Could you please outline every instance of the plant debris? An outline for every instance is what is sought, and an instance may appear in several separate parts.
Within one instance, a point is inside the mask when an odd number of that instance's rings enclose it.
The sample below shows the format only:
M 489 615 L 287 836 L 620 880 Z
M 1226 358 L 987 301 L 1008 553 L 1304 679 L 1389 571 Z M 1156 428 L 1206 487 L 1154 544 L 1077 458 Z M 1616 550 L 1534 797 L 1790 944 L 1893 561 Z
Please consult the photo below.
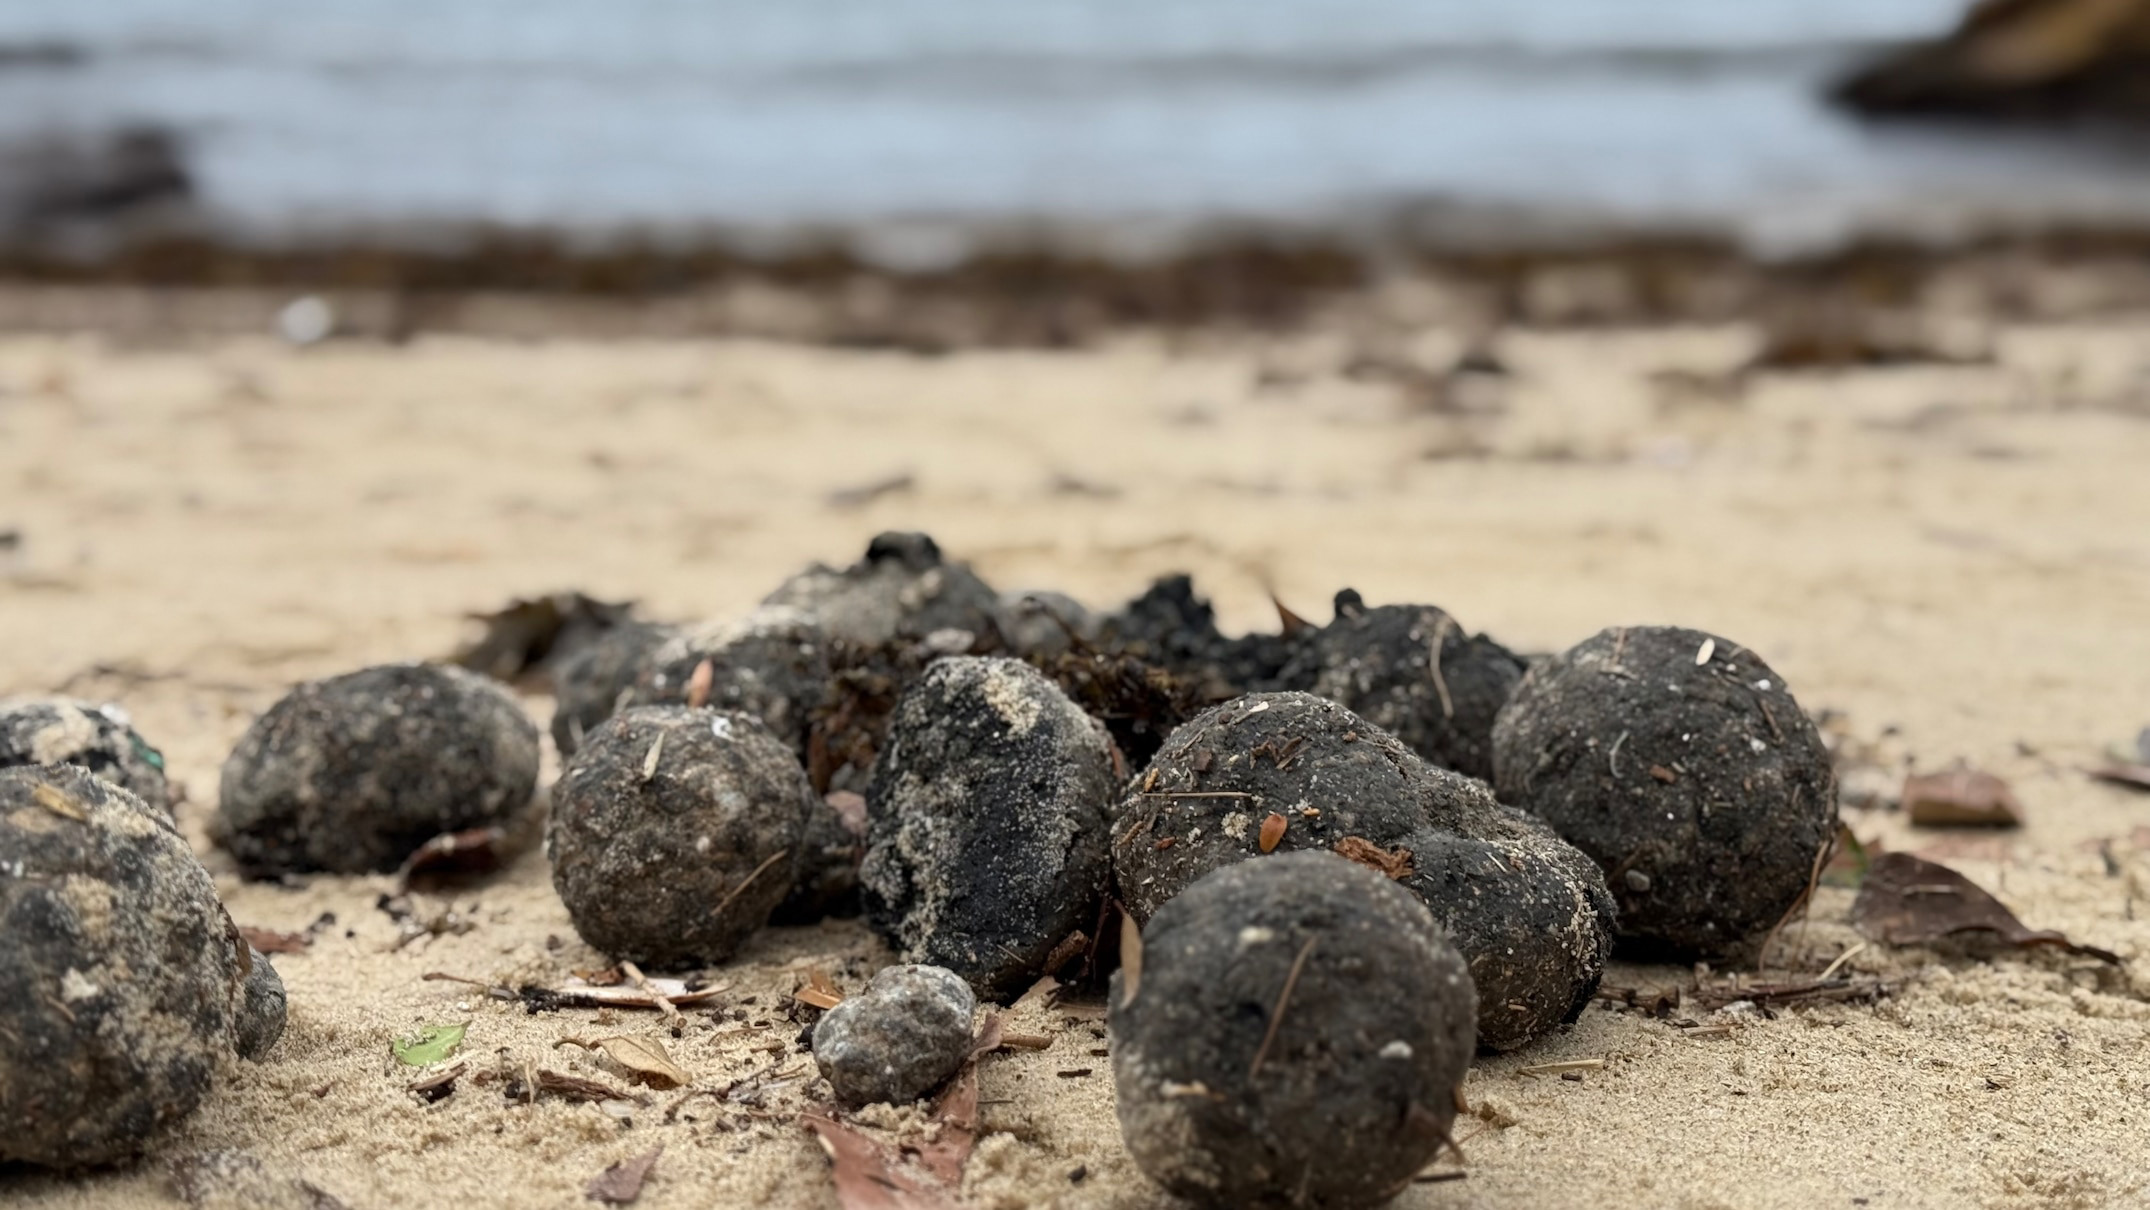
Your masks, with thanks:
M 823 497 L 830 508 L 841 510 L 854 510 L 862 508 L 885 496 L 907 493 L 916 487 L 915 477 L 908 471 L 858 485 L 829 491 Z
M 1285 835 L 1288 825 L 1288 819 L 1280 813 L 1271 812 L 1261 824 L 1259 835 L 1259 849 L 1264 854 L 1274 851 Z
M 586 1186 L 585 1195 L 586 1199 L 613 1205 L 629 1204 L 636 1200 L 664 1149 L 664 1144 L 660 1143 L 649 1151 L 637 1157 L 609 1166 Z
M 494 612 L 466 615 L 484 626 L 482 636 L 451 654 L 450 662 L 494 679 L 511 682 L 534 672 L 548 674 L 559 661 L 612 628 L 630 620 L 634 604 L 603 602 L 575 590 L 526 599 L 516 598 Z
M 443 1061 L 455 1052 L 467 1033 L 469 1022 L 425 1025 L 416 1035 L 396 1039 L 392 1044 L 392 1050 L 398 1060 L 407 1065 L 422 1067 Z
M 871 1138 L 825 1115 L 803 1114 L 800 1120 L 816 1134 L 830 1159 L 838 1201 L 843 1210 L 956 1210 L 958 1203 L 944 1191 L 899 1171 L 888 1152 Z
M 645 986 L 607 985 L 572 977 L 560 985 L 553 987 L 526 985 L 518 993 L 527 1004 L 542 1000 L 545 1007 L 609 1007 L 659 1010 L 666 1001 L 676 1008 L 690 1007 L 711 1001 L 728 989 L 728 984 L 711 984 L 695 987 L 680 979 L 648 978 Z
M 554 1046 L 571 1045 L 599 1051 L 653 1087 L 664 1089 L 692 1084 L 693 1077 L 673 1061 L 660 1043 L 621 1035 L 615 1035 L 591 1040 L 569 1037 L 559 1039 Z
M 1362 837 L 1346 835 L 1330 847 L 1336 854 L 1373 870 L 1395 880 L 1407 879 L 1415 873 L 1412 854 L 1409 849 L 1400 846 L 1392 850 L 1386 849 Z
M 1696 1004 L 1713 1012 L 1732 1004 L 1746 1002 L 1762 1008 L 1817 1002 L 1872 1003 L 1891 995 L 1892 989 L 1879 979 L 1844 977 L 1795 982 L 1743 984 L 1736 982 L 1697 988 L 1694 994 Z
M 438 1102 L 453 1094 L 456 1082 L 468 1069 L 467 1062 L 457 1062 L 453 1066 L 443 1069 L 406 1086 L 407 1091 L 430 1103 Z
M 2095 779 L 2141 791 L 2150 791 L 2150 763 L 2112 761 L 2089 770 L 2090 775 Z
M 1991 774 L 1965 767 L 1941 773 L 1907 776 L 1900 800 L 1912 824 L 1923 826 L 1966 826 L 2010 828 L 2023 826 L 2022 805 L 2006 782 Z
M 397 872 L 397 884 L 400 891 L 407 892 L 416 886 L 424 890 L 462 877 L 488 874 L 499 870 L 506 862 L 507 830 L 498 826 L 488 826 L 441 834 L 426 842 L 413 852 Z
M 2049 946 L 2118 966 L 2122 960 L 2111 951 L 2076 943 L 2057 931 L 2028 929 L 2000 902 L 1953 869 L 1903 853 L 1888 853 L 1875 858 L 1852 909 L 1852 922 L 1863 934 L 1894 945 L 1921 944 L 1973 932 L 1992 933 L 2018 947 Z
M 825 1011 L 834 1007 L 843 1001 L 844 996 L 825 970 L 815 967 L 808 971 L 806 983 L 793 994 L 797 1001 Z
M 646 1103 L 644 1099 L 616 1089 L 602 1082 L 571 1076 L 547 1069 L 516 1071 L 507 1081 L 505 1096 L 508 1101 L 534 1102 L 540 1094 L 552 1094 L 574 1102 L 623 1101 L 636 1104 Z
M 264 928 L 248 926 L 239 926 L 239 931 L 249 945 L 259 953 L 273 955 L 303 953 L 312 945 L 312 937 L 305 933 L 286 933 Z

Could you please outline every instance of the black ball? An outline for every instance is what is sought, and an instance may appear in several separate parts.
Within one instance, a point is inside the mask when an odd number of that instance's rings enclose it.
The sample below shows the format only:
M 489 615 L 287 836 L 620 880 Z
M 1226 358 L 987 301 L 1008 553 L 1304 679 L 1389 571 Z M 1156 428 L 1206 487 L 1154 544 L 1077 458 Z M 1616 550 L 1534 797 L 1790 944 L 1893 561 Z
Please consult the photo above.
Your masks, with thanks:
M 1238 864 L 1209 874 L 1161 909 L 1143 933 L 1140 960 L 1113 977 L 1109 1013 L 1118 1113 L 1124 1144 L 1145 1173 L 1168 1190 L 1201 1206 L 1368 1207 L 1399 1193 L 1444 1144 L 1474 1046 L 1475 992 L 1462 958 L 1420 901 L 1387 879 L 1329 853 L 1303 852 Z

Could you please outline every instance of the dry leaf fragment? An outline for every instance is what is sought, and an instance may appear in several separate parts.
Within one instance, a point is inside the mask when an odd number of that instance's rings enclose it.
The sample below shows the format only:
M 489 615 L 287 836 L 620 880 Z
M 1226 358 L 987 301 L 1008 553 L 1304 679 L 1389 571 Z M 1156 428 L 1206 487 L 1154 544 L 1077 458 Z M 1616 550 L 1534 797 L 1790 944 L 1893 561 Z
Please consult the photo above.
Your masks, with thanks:
M 560 1039 L 555 1045 L 575 1045 L 587 1049 L 600 1050 L 615 1062 L 654 1087 L 671 1088 L 692 1083 L 692 1076 L 673 1061 L 659 1042 L 622 1035 L 616 1035 L 592 1040 L 569 1037 Z
M 88 820 L 88 814 L 83 805 L 61 790 L 48 784 L 40 783 L 32 787 L 32 797 L 41 806 L 53 813 L 78 822 Z
M 613 1205 L 629 1204 L 637 1199 L 656 1162 L 663 1152 L 663 1144 L 659 1143 L 656 1147 L 637 1157 L 611 1165 L 588 1183 L 585 1193 L 586 1199 Z
M 1409 849 L 1399 847 L 1393 850 L 1384 849 L 1363 837 L 1349 836 L 1340 839 L 1331 848 L 1336 854 L 1396 880 L 1408 879 L 1414 873 L 1413 856 Z
M 713 1000 L 728 988 L 728 984 L 714 984 L 690 990 L 685 982 L 677 979 L 649 978 L 647 988 L 622 985 L 596 985 L 574 978 L 557 988 L 523 988 L 524 999 L 543 998 L 555 1007 L 607 1007 L 657 1009 L 661 1007 L 659 997 L 677 1007 L 689 1007 Z
M 957 1204 L 949 1195 L 899 1171 L 890 1157 L 874 1140 L 828 1117 L 805 1113 L 800 1120 L 815 1132 L 831 1160 L 838 1201 L 843 1210 L 954 1210 Z
M 806 984 L 794 993 L 794 998 L 800 1002 L 825 1011 L 841 1003 L 844 997 L 837 986 L 826 972 L 817 967 L 809 970 Z
M 539 1069 L 529 1074 L 528 1079 L 534 1082 L 534 1086 L 519 1075 L 508 1082 L 505 1096 L 511 1101 L 534 1100 L 539 1093 L 549 1093 L 574 1102 L 600 1102 L 618 1100 L 638 1101 L 639 1099 L 601 1082 L 568 1075 L 547 1069 Z
M 703 658 L 694 668 L 688 684 L 686 702 L 689 708 L 698 709 L 706 705 L 712 692 L 714 677 L 714 667 L 712 658 Z
M 442 1100 L 454 1092 L 456 1080 L 467 1071 L 468 1063 L 459 1062 L 450 1067 L 406 1085 L 407 1091 L 430 1103 Z
M 1139 927 L 1131 916 L 1123 911 L 1121 916 L 1120 957 L 1123 988 L 1121 1003 L 1122 1009 L 1133 1003 L 1139 992 L 1143 961 L 1143 946 Z
M 631 620 L 633 604 L 600 601 L 579 592 L 567 591 L 529 599 L 517 598 L 493 613 L 467 615 L 484 626 L 483 636 L 452 654 L 450 662 L 499 680 L 514 680 L 529 672 L 548 670 L 569 652 L 596 639 L 606 631 Z
M 1280 813 L 1272 812 L 1264 820 L 1261 826 L 1259 836 L 1259 849 L 1265 854 L 1274 851 L 1283 838 L 1288 826 L 1288 819 Z
M 2006 782 L 1992 774 L 1970 769 L 1907 777 L 1900 798 L 1912 824 L 1925 826 L 2021 827 L 2023 820 L 2021 803 Z
M 406 892 L 416 884 L 434 883 L 456 877 L 491 873 L 505 865 L 507 832 L 501 827 L 484 827 L 438 835 L 421 846 L 407 858 L 398 873 L 398 886 Z
M 1953 869 L 1900 852 L 1875 856 L 1851 912 L 1854 925 L 1865 935 L 1894 945 L 1921 944 L 1969 932 L 1989 932 L 2016 946 L 2049 946 L 2116 965 L 2122 960 L 2110 951 L 2075 943 L 2057 931 L 2028 929 L 1998 901 Z
M 292 954 L 304 952 L 310 947 L 312 938 L 306 934 L 286 933 L 264 928 L 248 926 L 239 926 L 240 933 L 253 949 L 263 954 Z

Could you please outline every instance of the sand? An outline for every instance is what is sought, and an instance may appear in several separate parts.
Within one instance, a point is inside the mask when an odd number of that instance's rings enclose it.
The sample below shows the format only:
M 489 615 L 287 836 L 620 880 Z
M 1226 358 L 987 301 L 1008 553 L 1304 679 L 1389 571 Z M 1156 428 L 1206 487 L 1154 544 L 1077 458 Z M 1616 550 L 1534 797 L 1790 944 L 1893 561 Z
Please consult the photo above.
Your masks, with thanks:
M 93 337 L 0 338 L 0 525 L 22 535 L 0 558 L 0 692 L 66 691 L 124 702 L 191 795 L 179 814 L 241 924 L 297 931 L 333 912 L 309 951 L 277 959 L 291 995 L 290 1029 L 265 1064 L 234 1064 L 203 1111 L 135 1169 L 73 1179 L 0 1171 L 0 1201 L 26 1208 L 163 1204 L 169 1163 L 208 1149 L 244 1148 L 273 1180 L 306 1181 L 351 1207 L 572 1206 L 605 1166 L 665 1144 L 639 1206 L 835 1206 L 828 1161 L 795 1117 L 822 1097 L 785 1001 L 812 966 L 856 988 L 886 952 L 855 922 L 766 932 L 725 969 L 722 1008 L 669 1035 L 652 1013 L 528 1013 L 426 971 L 519 984 L 605 965 L 575 938 L 535 851 L 492 880 L 421 905 L 471 926 L 398 947 L 379 878 L 315 878 L 296 888 L 242 884 L 202 835 L 221 760 L 249 720 L 293 680 L 448 650 L 468 632 L 463 613 L 569 585 L 684 620 L 739 612 L 808 559 L 849 561 L 878 529 L 924 527 L 1002 588 L 1055 587 L 1109 605 L 1164 571 L 1190 569 L 1233 627 L 1273 625 L 1268 592 L 1317 620 L 1346 583 L 1374 602 L 1428 599 L 1522 650 L 1555 650 L 1612 623 L 1681 622 L 1750 644 L 1887 766 L 1862 785 L 1965 760 L 2011 779 L 2030 817 L 2017 834 L 1916 832 L 1886 810 L 1847 810 L 1859 837 L 1944 856 L 2038 925 L 2121 952 L 2127 973 L 2053 953 L 1986 957 L 1867 945 L 1845 967 L 1889 983 L 1883 1002 L 1724 1016 L 1690 1003 L 1665 1019 L 1595 1007 L 1569 1030 L 1473 1070 L 1462 1180 L 1414 1187 L 1402 1207 L 2128 1206 L 2150 1204 L 2150 798 L 2087 780 L 2081 769 L 2150 718 L 2150 442 L 2141 319 L 2000 331 L 1997 363 L 1720 381 L 1754 341 L 1741 329 L 1507 333 L 1498 349 L 1514 376 L 1441 410 L 1349 373 L 1349 333 L 1118 339 L 1086 351 L 912 355 L 745 342 L 340 342 L 300 351 L 245 338 L 124 347 Z M 1019 1008 L 1009 1027 L 1053 1035 L 1049 1050 L 991 1056 L 980 1073 L 985 1134 L 969 1167 L 966 1196 L 979 1207 L 1165 1205 L 1121 1150 L 1096 1004 Z M 644 1090 L 647 1105 L 513 1104 L 477 1074 L 539 1065 L 631 1088 L 618 1067 L 557 1040 L 621 1034 L 660 1039 L 706 1090 L 747 1077 L 729 1099 Z M 422 1023 L 468 1020 L 467 1073 L 452 1097 L 421 1104 L 388 1044 Z M 1779 946 L 1771 977 L 1814 973 L 1861 940 L 1847 923 L 1850 892 L 1828 888 Z M 1608 986 L 1692 987 L 1693 970 L 1616 965 Z M 912 486 L 845 508 L 829 493 L 903 475 Z M 919 1112 L 865 1114 L 879 1138 L 917 1138 Z M 1533 1065 L 1602 1059 L 1570 1081 Z

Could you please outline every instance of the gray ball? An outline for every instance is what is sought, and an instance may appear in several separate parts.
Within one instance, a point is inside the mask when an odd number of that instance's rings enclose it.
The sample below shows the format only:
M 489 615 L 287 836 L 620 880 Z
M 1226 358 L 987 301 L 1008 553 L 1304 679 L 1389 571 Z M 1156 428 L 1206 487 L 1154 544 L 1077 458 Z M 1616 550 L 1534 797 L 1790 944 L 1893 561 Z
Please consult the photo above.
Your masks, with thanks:
M 840 1101 L 853 1107 L 877 1102 L 906 1103 L 930 1094 L 954 1074 L 967 1058 L 972 1044 L 971 1020 L 976 1001 L 968 984 L 945 968 L 922 965 L 897 965 L 880 970 L 864 990 L 831 1008 L 813 1030 L 812 1047 L 817 1065 Z
M 723 962 L 763 925 L 794 885 L 802 861 L 810 811 L 822 808 L 792 751 L 748 714 L 681 707 L 636 707 L 616 715 L 588 736 L 555 785 L 547 842 L 554 885 L 584 941 L 611 955 L 664 969 Z
M 163 755 L 142 738 L 120 707 L 64 698 L 0 698 L 0 767 L 47 764 L 67 764 L 81 767 L 129 791 L 149 809 L 167 818 L 172 816 Z
M 1791 909 L 1808 887 L 1818 856 L 1835 832 L 1837 806 L 1832 762 L 1818 732 L 1778 674 L 1749 649 L 1700 631 L 1669 627 L 1625 627 L 1605 631 L 1532 668 L 1499 718 L 1494 734 L 1497 785 L 1502 798 L 1541 818 L 1600 865 L 1619 907 L 1619 934 L 1641 948 L 1681 955 L 1738 956 Z
M 963 977 L 983 996 L 996 999 L 1019 993 L 1035 980 L 1052 949 L 1079 929 L 1095 928 L 1095 910 L 1109 874 L 1108 809 L 1114 791 L 1110 742 L 1105 731 L 1032 666 L 1006 658 L 955 657 L 934 661 L 898 701 L 868 795 L 868 849 L 859 878 L 869 922 L 907 961 L 943 966 Z
M 941 630 L 960 630 L 981 635 L 999 626 L 1000 602 L 997 594 L 965 564 L 947 562 L 935 540 L 923 533 L 888 532 L 873 537 L 861 561 L 840 570 L 818 564 L 792 577 L 764 600 L 766 605 L 792 607 L 812 616 L 829 638 L 862 645 L 882 644 L 898 638 L 920 638 Z
M 679 632 L 677 628 L 661 624 L 624 620 L 608 628 L 561 661 L 551 674 L 556 706 L 549 731 L 562 758 L 572 755 L 586 734 L 630 701 L 631 692 L 639 680 L 651 674 L 655 653 Z
M 207 874 L 176 830 L 124 790 L 77 767 L 53 765 L 0 769 L 0 1160 L 67 1168 L 116 1162 L 133 1156 L 160 1131 L 193 1113 L 208 1091 L 221 1056 L 233 1053 L 245 989 L 246 944 L 222 907 Z
M 1142 1171 L 1171 1192 L 1204 1207 L 1370 1207 L 1400 1192 L 1443 1145 L 1455 1115 L 1455 1099 L 1474 1050 L 1475 994 L 1463 960 L 1419 900 L 1389 880 L 1328 853 L 1302 852 L 1228 867 L 1205 876 L 1158 912 L 1143 934 L 1138 979 L 1126 965 L 1113 979 L 1109 1011 L 1117 1108 L 1123 1141 Z
M 219 810 L 210 832 L 251 878 L 307 871 L 350 873 L 394 870 L 423 843 L 441 834 L 503 823 L 531 802 L 539 767 L 539 733 L 511 695 L 487 679 L 451 666 L 405 664 L 376 667 L 300 685 L 254 722 L 223 766 Z

